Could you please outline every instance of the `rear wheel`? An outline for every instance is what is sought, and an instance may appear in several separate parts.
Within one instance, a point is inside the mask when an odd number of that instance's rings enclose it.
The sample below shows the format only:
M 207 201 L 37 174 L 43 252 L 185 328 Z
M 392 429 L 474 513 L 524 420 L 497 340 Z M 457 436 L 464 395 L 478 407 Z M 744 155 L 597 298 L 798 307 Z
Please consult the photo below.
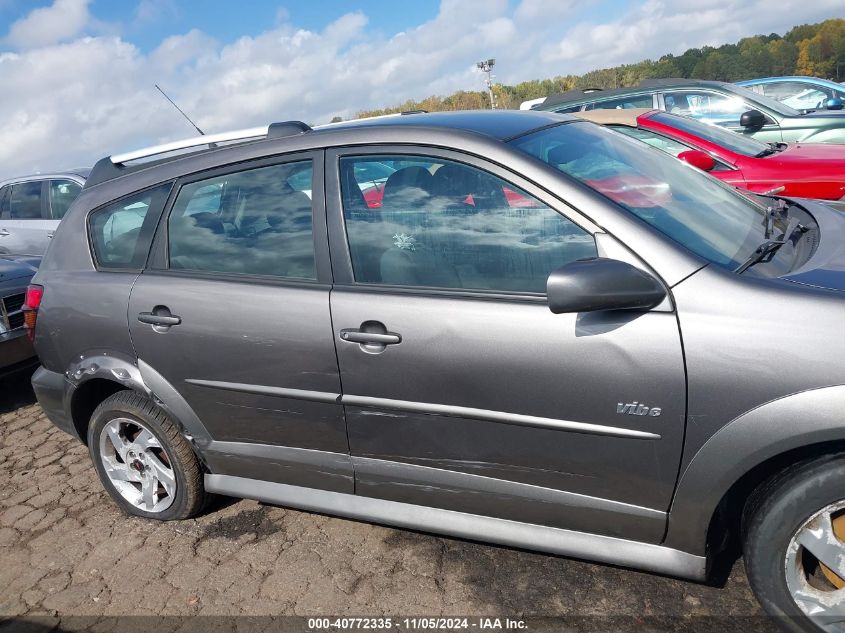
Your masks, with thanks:
M 780 624 L 788 630 L 845 632 L 845 456 L 837 455 L 817 459 L 789 469 L 767 485 L 759 494 L 747 518 L 744 543 L 745 564 L 749 580 L 760 601 L 770 614 L 781 617 Z
M 122 391 L 112 395 L 97 407 L 92 416 L 88 431 L 88 447 L 97 472 L 104 486 L 116 503 L 130 514 L 163 520 L 185 519 L 195 515 L 202 509 L 205 501 L 202 472 L 198 461 L 190 446 L 171 419 L 148 398 L 131 391 Z

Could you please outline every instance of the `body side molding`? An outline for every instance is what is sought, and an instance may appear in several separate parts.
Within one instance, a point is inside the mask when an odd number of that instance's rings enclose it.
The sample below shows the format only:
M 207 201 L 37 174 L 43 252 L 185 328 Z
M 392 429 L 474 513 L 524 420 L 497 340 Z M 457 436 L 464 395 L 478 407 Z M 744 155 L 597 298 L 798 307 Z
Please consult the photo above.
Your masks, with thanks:
M 335 393 L 295 389 L 261 385 L 197 379 L 185 379 L 187 383 L 208 388 L 271 396 L 283 397 L 308 401 L 330 403 L 338 403 L 342 395 Z
M 205 474 L 205 486 L 208 491 L 231 496 L 248 498 L 310 511 L 323 512 L 340 516 L 475 540 L 482 540 L 502 545 L 524 548 L 640 569 L 700 581 L 706 578 L 706 558 L 662 546 L 496 518 L 334 492 L 222 475 Z
M 548 418 L 498 411 L 432 403 L 428 403 L 335 393 L 303 390 L 271 386 L 196 379 L 185 379 L 190 384 L 210 388 L 318 402 L 332 403 L 369 408 L 378 408 L 481 420 L 496 423 L 554 429 L 579 433 L 593 434 L 632 439 L 655 440 L 662 438 L 659 434 L 618 427 L 589 423 Z
M 581 422 L 556 419 L 460 406 L 418 402 L 352 395 L 344 395 L 340 401 L 345 405 L 374 408 L 380 408 L 453 417 L 459 417 L 513 425 L 555 429 L 573 432 L 619 437 L 631 439 L 656 440 L 662 437 L 658 434 L 624 428 Z

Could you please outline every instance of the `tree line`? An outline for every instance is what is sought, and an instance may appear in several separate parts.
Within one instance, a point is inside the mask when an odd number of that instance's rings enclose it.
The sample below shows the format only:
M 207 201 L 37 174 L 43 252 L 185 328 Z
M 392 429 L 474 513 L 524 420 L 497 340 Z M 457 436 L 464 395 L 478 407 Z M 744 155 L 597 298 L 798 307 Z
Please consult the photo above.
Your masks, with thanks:
M 534 79 L 514 85 L 495 84 L 494 89 L 497 108 L 518 108 L 523 101 L 573 89 L 598 88 L 606 89 L 633 86 L 645 79 L 679 77 L 732 82 L 759 77 L 785 75 L 805 75 L 845 81 L 845 19 L 830 19 L 820 23 L 795 26 L 783 36 L 774 33 L 743 38 L 736 43 L 713 47 L 692 48 L 677 56 L 669 54 L 660 58 L 591 71 L 581 75 L 562 75 L 549 79 Z M 392 107 L 358 112 L 357 117 L 367 117 L 413 110 L 440 111 L 490 108 L 490 101 L 486 90 L 470 91 L 461 90 L 447 96 L 430 96 L 421 100 L 408 100 Z

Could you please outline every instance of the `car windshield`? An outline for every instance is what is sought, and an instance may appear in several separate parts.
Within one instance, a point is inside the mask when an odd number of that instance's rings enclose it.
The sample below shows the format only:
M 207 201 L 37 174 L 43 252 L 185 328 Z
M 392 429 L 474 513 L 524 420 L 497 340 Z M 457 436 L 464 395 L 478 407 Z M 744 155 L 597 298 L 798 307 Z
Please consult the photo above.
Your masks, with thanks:
M 751 104 L 758 104 L 781 115 L 793 117 L 801 116 L 800 112 L 777 100 L 772 98 L 752 91 L 740 86 L 733 85 L 729 87 L 730 91 L 742 97 Z
M 586 121 L 566 123 L 542 129 L 509 141 L 511 145 L 549 164 L 600 193 L 662 233 L 708 261 L 732 270 L 741 265 L 765 238 L 765 209 L 729 187 L 659 150 L 623 135 Z
M 770 149 L 767 145 L 750 137 L 744 136 L 720 126 L 702 123 L 691 118 L 661 112 L 648 117 L 648 118 L 677 130 L 687 133 L 725 148 L 738 154 L 751 157 L 758 155 Z

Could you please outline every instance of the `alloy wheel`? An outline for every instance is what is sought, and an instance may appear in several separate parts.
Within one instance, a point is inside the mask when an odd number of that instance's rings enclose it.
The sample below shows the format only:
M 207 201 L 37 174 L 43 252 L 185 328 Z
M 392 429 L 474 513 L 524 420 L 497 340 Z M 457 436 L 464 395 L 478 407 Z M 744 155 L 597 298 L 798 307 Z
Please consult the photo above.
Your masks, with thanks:
M 159 441 L 147 427 L 137 420 L 126 418 L 116 418 L 106 423 L 100 434 L 99 455 L 106 475 L 114 487 L 126 501 L 139 509 L 149 513 L 156 513 L 164 511 L 173 503 L 177 488 L 176 477 L 169 457 Z
M 785 567 L 787 586 L 794 600 L 804 614 L 808 616 L 824 630 L 845 632 L 845 499 L 827 506 L 808 519 L 793 536 L 787 549 Z

